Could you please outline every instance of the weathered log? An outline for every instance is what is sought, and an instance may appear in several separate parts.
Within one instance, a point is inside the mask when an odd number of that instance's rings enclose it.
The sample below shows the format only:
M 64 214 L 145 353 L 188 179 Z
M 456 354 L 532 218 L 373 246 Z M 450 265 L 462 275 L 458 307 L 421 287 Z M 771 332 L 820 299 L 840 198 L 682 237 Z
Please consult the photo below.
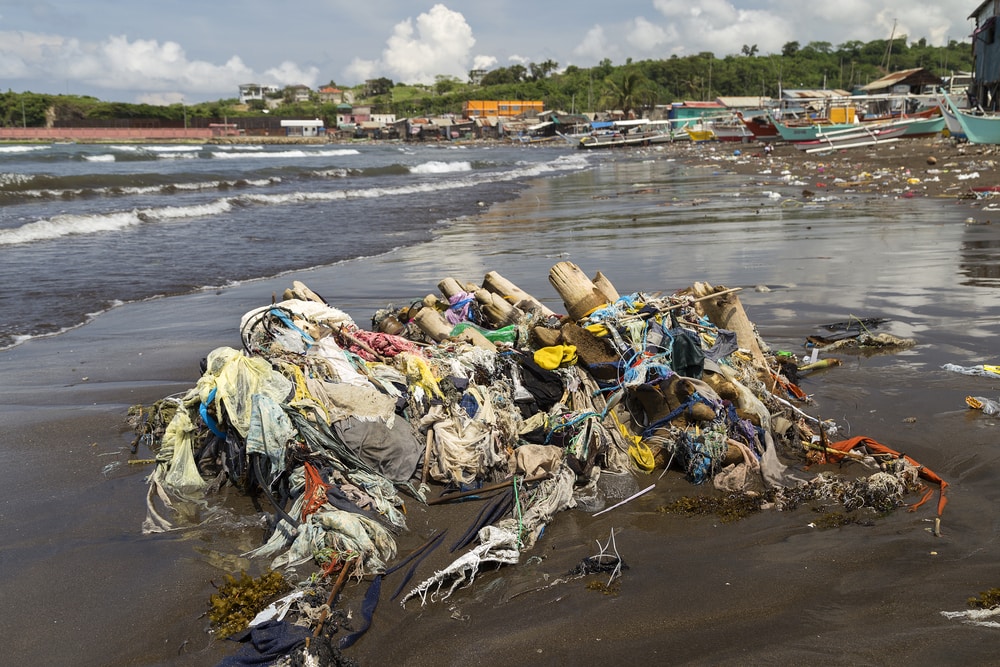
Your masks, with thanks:
M 478 347 L 492 351 L 496 351 L 496 346 L 473 327 L 469 327 L 453 337 L 451 333 L 454 328 L 439 311 L 432 308 L 422 308 L 413 318 L 413 322 L 427 335 L 432 339 L 438 342 L 449 340 L 455 340 L 467 342 Z
M 486 273 L 482 284 L 483 288 L 502 297 L 506 301 L 523 309 L 529 310 L 544 318 L 555 316 L 555 312 L 543 304 L 530 294 L 524 291 L 516 285 L 495 271 Z M 525 302 L 531 305 L 526 308 Z
M 716 327 L 733 331 L 736 335 L 739 347 L 749 351 L 755 365 L 759 368 L 766 368 L 767 364 L 763 351 L 764 347 L 753 324 L 747 316 L 739 298 L 733 291 L 720 286 L 715 287 L 707 283 L 697 282 L 691 287 L 698 302 L 698 306 Z M 712 297 L 717 294 L 717 299 Z
M 475 286 L 464 285 L 454 278 L 449 277 L 441 280 L 438 284 L 438 288 L 449 302 L 455 296 L 459 294 L 472 292 L 475 290 Z
M 282 297 L 285 300 L 297 299 L 307 301 L 314 301 L 320 303 L 326 304 L 325 300 L 300 281 L 292 281 L 292 287 L 284 290 Z
M 523 315 L 523 311 L 504 300 L 502 296 L 481 288 L 475 290 L 475 295 L 480 307 L 480 312 L 497 328 L 509 325 L 515 322 Z
M 621 297 L 611 281 L 601 272 L 599 270 L 592 281 L 596 288 L 604 295 L 608 302 L 614 303 Z
M 550 269 L 549 278 L 550 282 L 562 298 L 568 314 L 572 320 L 577 321 L 582 319 L 595 310 L 609 303 L 608 299 L 583 272 L 578 266 L 571 262 L 559 262 Z

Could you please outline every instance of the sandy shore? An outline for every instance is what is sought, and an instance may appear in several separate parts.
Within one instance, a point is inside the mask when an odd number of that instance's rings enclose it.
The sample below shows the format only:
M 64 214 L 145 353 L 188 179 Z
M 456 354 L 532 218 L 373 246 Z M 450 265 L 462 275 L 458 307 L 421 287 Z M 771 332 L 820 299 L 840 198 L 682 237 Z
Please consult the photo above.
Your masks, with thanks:
M 997 147 L 959 143 L 942 136 L 905 138 L 890 144 L 836 150 L 809 154 L 788 143 L 776 143 L 769 155 L 761 144 L 678 144 L 670 148 L 677 151 L 679 158 L 698 163 L 717 161 L 731 171 L 755 178 L 758 182 L 779 185 L 799 184 L 805 197 L 821 197 L 847 193 L 897 197 L 919 197 L 975 199 L 974 189 L 1000 186 L 997 170 L 999 156 Z
M 941 619 L 941 609 L 961 609 L 968 596 L 995 585 L 996 429 L 970 417 L 960 399 L 972 386 L 962 377 L 926 378 L 918 367 L 889 360 L 857 358 L 811 386 L 826 411 L 891 444 L 900 443 L 954 483 L 944 538 L 929 535 L 928 513 L 896 512 L 870 526 L 818 531 L 807 526 L 813 514 L 763 513 L 730 525 L 710 517 L 667 516 L 659 509 L 672 499 L 700 491 L 677 474 L 657 480 L 657 489 L 617 513 L 565 512 L 554 521 L 530 559 L 516 567 L 482 573 L 475 586 L 424 607 L 387 600 L 400 579 L 387 579 L 374 626 L 350 653 L 363 665 L 495 665 L 636 664 L 734 665 L 779 664 L 867 665 L 989 663 L 995 638 L 978 628 Z M 543 270 L 558 259 L 521 256 L 538 190 L 480 220 L 459 225 L 442 240 L 365 262 L 180 297 L 126 305 L 68 334 L 19 346 L 0 356 L 0 424 L 6 444 L 0 517 L 3 532 L 0 628 L 15 662 L 88 665 L 213 665 L 234 648 L 209 638 L 203 612 L 223 573 L 256 567 L 237 555 L 258 542 L 261 530 L 251 522 L 150 537 L 140 536 L 146 470 L 124 464 L 133 435 L 123 423 L 127 408 L 187 389 L 198 377 L 197 361 L 215 346 L 239 344 L 233 323 L 298 277 L 320 290 L 337 285 L 338 301 L 360 321 L 387 295 L 397 299 L 429 292 L 443 275 L 468 276 L 482 268 L 510 272 L 527 290 L 548 295 Z M 996 184 L 992 150 L 932 140 L 909 140 L 895 145 L 816 156 L 779 146 L 769 158 L 755 146 L 677 145 L 658 155 L 796 190 L 802 199 L 847 191 L 879 199 L 952 198 L 963 207 L 941 219 L 961 235 L 965 216 L 989 216 L 981 201 L 967 199 L 967 183 Z M 866 295 L 839 294 L 861 289 L 846 280 L 822 292 L 792 287 L 786 301 L 764 293 L 745 297 L 751 319 L 767 311 L 770 327 L 790 329 L 790 338 L 842 306 L 872 303 Z M 612 534 L 630 571 L 611 595 L 562 578 Z M 463 505 L 412 508 L 399 550 L 403 555 L 441 528 L 451 529 L 447 542 L 455 542 L 480 507 Z M 906 289 L 881 286 L 897 317 L 930 320 L 924 332 L 939 355 L 963 348 L 965 331 L 926 305 L 908 305 Z M 609 263 L 610 250 L 573 246 L 575 230 L 565 232 L 565 247 L 552 247 L 628 286 L 675 288 L 625 262 Z M 357 583 L 345 593 L 342 603 L 356 614 L 367 583 Z M 455 557 L 443 549 L 422 565 L 419 578 Z M 252 517 L 252 508 L 235 494 L 221 501 L 237 514 Z M 897 260 L 899 273 L 926 270 L 902 253 Z M 880 246 L 853 260 L 864 265 L 881 262 Z M 802 281 L 820 258 L 790 254 L 804 265 Z M 831 216 L 832 235 L 853 233 Z M 504 247 L 487 247 L 486 238 L 502 240 Z

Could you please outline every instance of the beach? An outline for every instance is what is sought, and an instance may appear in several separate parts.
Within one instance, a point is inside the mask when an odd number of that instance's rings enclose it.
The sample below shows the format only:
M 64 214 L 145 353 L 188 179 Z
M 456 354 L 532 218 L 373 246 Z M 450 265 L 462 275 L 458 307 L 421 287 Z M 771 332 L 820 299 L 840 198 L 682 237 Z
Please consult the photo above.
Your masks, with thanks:
M 238 319 L 299 279 L 365 325 L 376 308 L 425 296 L 446 276 L 476 281 L 496 270 L 556 310 L 562 307 L 547 278 L 552 265 L 568 258 L 590 275 L 603 271 L 621 292 L 672 292 L 700 280 L 741 289 L 740 299 L 763 339 L 775 348 L 804 353 L 803 341 L 826 323 L 857 317 L 886 317 L 889 332 L 918 341 L 914 348 L 891 354 L 841 355 L 842 365 L 810 377 L 803 386 L 814 402 L 805 410 L 840 423 L 844 435 L 867 435 L 921 461 L 949 482 L 949 501 L 936 537 L 933 503 L 910 513 L 903 508 L 868 524 L 816 529 L 814 512 L 762 512 L 730 524 L 712 516 L 677 516 L 660 511 L 670 501 L 703 492 L 678 474 L 657 472 L 634 483 L 655 490 L 599 518 L 578 510 L 558 514 L 523 563 L 482 573 L 446 600 L 401 605 L 384 595 L 371 628 L 345 655 L 362 665 L 669 664 L 701 665 L 808 664 L 827 665 L 992 664 L 996 629 L 945 617 L 942 612 L 966 609 L 966 599 L 999 584 L 994 552 L 998 534 L 996 420 L 965 407 L 965 395 L 997 396 L 998 381 L 944 371 L 941 366 L 990 363 L 1000 326 L 999 225 L 992 224 L 989 199 L 975 199 L 969 186 L 998 186 L 992 150 L 916 138 L 890 146 L 809 156 L 782 146 L 768 157 L 759 146 L 717 144 L 594 156 L 587 168 L 529 177 L 517 191 L 436 191 L 420 202 L 429 209 L 450 198 L 462 204 L 426 214 L 442 224 L 393 232 L 403 240 L 366 253 L 204 288 L 129 301 L 65 332 L 29 340 L 0 352 L 3 478 L 2 621 L 13 663 L 97 665 L 214 665 L 235 647 L 208 634 L 207 600 L 227 574 L 262 567 L 241 556 L 263 538 L 258 512 L 231 488 L 217 500 L 227 511 L 225 522 L 158 535 L 142 536 L 148 468 L 128 463 L 134 433 L 126 425 L 127 408 L 186 390 L 199 378 L 199 360 L 218 345 L 239 346 Z M 442 527 L 460 533 L 480 508 L 468 503 L 430 507 L 411 502 L 398 552 L 405 554 Z M 612 592 L 593 589 L 566 574 L 611 538 L 627 568 Z M 340 600 L 356 619 L 366 583 L 351 582 Z M 437 552 L 421 564 L 419 579 L 455 556 Z M 185 258 L 173 256 L 174 273 L 183 273 Z M 403 218 L 406 204 L 385 215 Z M 262 244 L 248 240 L 240 253 Z

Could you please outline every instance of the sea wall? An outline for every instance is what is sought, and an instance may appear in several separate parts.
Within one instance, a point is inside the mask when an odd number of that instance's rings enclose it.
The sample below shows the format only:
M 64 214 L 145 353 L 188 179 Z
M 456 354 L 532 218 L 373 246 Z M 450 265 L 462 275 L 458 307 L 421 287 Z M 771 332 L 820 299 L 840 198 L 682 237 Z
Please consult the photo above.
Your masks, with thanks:
M 13 127 L 11 128 L 0 128 L 0 141 L 78 141 L 82 142 L 101 141 L 171 140 L 203 140 L 212 138 L 216 133 L 212 128 L 99 128 L 95 127 L 73 128 L 45 128 L 33 127 L 23 128 Z

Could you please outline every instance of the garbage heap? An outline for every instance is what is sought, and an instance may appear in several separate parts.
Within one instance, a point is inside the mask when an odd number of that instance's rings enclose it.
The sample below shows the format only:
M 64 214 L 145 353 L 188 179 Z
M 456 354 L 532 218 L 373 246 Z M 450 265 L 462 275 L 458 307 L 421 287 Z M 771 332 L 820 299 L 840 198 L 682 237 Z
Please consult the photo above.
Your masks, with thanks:
M 276 301 L 245 313 L 240 324 L 242 349 L 223 347 L 210 351 L 194 388 L 148 407 L 134 406 L 132 420 L 139 437 L 157 453 L 149 480 L 147 532 L 161 532 L 205 520 L 212 494 L 226 484 L 268 501 L 271 538 L 247 555 L 265 560 L 275 571 L 304 565 L 357 578 L 384 573 L 396 557 L 396 537 L 405 530 L 404 497 L 432 504 L 488 488 L 508 488 L 509 500 L 484 512 L 468 539 L 469 550 L 446 569 L 415 585 L 404 598 L 440 598 L 472 579 L 483 562 L 515 564 L 558 512 L 576 507 L 595 512 L 626 497 L 624 482 L 666 468 L 682 471 L 692 484 L 709 484 L 729 492 L 770 494 L 779 509 L 810 489 L 842 494 L 829 477 L 793 472 L 782 461 L 858 459 L 878 464 L 880 453 L 863 449 L 875 441 L 857 442 L 845 451 L 830 440 L 837 427 L 809 416 L 801 407 L 809 400 L 793 382 L 787 360 L 770 352 L 744 311 L 736 290 L 700 282 L 670 295 L 638 293 L 622 296 L 602 273 L 592 279 L 570 261 L 552 267 L 548 279 L 564 302 L 561 315 L 494 271 L 478 285 L 447 278 L 438 283 L 439 294 L 377 311 L 368 330 L 298 281 Z M 893 466 L 875 466 L 880 478 L 856 494 L 862 504 L 877 490 L 883 503 L 900 504 L 903 494 L 920 488 L 921 466 L 898 455 Z

